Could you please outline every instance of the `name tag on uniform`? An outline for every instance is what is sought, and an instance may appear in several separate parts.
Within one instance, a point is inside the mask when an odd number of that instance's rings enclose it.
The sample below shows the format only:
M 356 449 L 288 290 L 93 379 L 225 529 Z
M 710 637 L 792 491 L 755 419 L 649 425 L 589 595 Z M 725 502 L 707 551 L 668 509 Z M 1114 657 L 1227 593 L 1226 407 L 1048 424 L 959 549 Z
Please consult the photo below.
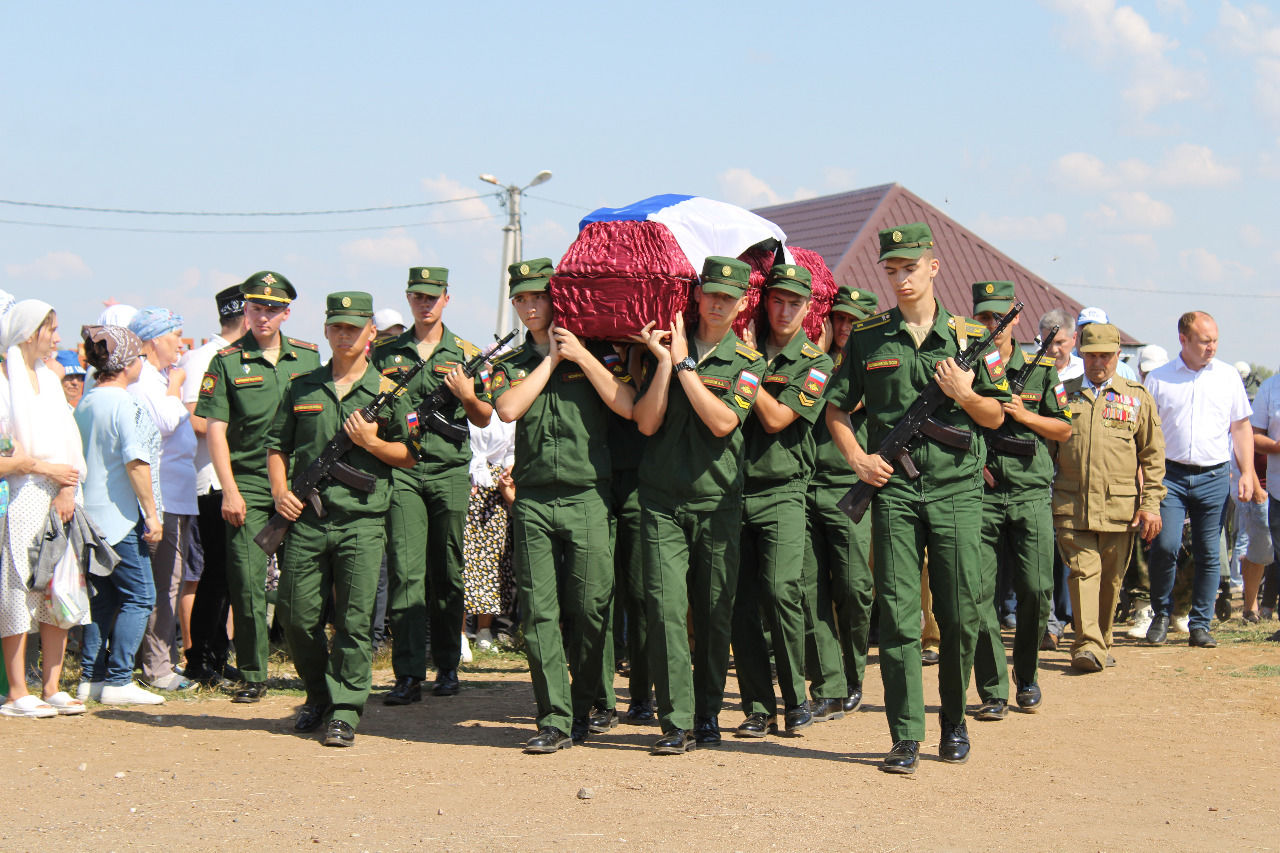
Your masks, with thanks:
M 433 367 L 433 371 L 438 374 L 447 375 L 458 365 L 458 362 L 448 362 L 436 365 Z
M 564 374 L 563 381 L 568 382 L 578 381 L 586 378 L 585 372 L 581 371 L 575 371 Z
M 704 385 L 704 386 L 727 392 L 730 386 L 729 380 L 717 377 L 704 375 L 699 377 Z
M 881 369 L 894 368 L 900 366 L 901 362 L 898 358 L 883 358 L 869 361 L 865 364 L 868 371 Z
M 765 376 L 763 381 L 767 384 L 777 384 L 779 383 L 784 384 L 788 382 L 788 377 L 782 374 L 771 374 Z
M 296 414 L 313 414 L 321 412 L 325 406 L 321 403 L 298 403 L 293 405 L 293 412 Z
M 258 375 L 256 376 L 245 376 L 233 378 L 233 384 L 236 386 L 244 386 L 257 385 L 264 382 L 265 377 Z
M 1020 396 L 1022 400 L 1029 402 L 1039 402 L 1042 398 L 1041 394 L 1034 392 L 1022 392 Z

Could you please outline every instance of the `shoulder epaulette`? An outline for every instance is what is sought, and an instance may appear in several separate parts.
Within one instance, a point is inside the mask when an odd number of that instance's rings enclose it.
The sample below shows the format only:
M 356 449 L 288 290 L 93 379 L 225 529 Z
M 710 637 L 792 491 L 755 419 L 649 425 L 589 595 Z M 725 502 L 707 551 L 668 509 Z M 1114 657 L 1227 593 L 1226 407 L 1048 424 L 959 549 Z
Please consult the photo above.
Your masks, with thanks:
M 1038 363 L 1039 366 L 1051 367 L 1055 365 L 1056 361 L 1052 356 L 1045 355 L 1040 357 Z
M 874 315 L 856 323 L 853 327 L 853 331 L 858 332 L 877 327 L 885 324 L 889 322 L 889 312 L 887 311 Z
M 472 358 L 480 352 L 479 348 L 470 342 L 456 336 L 454 338 L 455 343 L 463 352 L 468 359 Z
M 291 338 L 287 338 L 287 339 L 291 346 L 318 352 L 318 346 L 315 344 L 307 341 Z
M 739 355 L 754 360 L 761 359 L 763 354 L 740 341 L 735 346 L 735 352 Z
M 240 343 L 236 343 L 217 351 L 216 355 L 221 356 L 228 355 L 242 350 Z
M 374 341 L 374 349 L 378 349 L 396 341 L 398 337 L 390 337 Z
M 822 351 L 808 342 L 803 343 L 801 348 L 802 354 L 810 358 L 816 358 L 823 355 Z
M 981 324 L 967 318 L 965 318 L 966 330 L 969 337 L 980 338 L 988 332 L 987 328 Z

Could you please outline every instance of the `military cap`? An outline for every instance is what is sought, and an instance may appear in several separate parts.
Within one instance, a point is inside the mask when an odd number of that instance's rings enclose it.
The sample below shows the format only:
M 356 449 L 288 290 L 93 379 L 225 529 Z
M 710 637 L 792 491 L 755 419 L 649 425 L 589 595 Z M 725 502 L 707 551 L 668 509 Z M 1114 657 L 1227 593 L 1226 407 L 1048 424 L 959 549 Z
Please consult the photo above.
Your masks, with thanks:
M 838 289 L 831 311 L 852 315 L 856 320 L 864 319 L 876 313 L 878 309 L 878 296 L 873 292 L 855 289 L 848 285 L 841 285 Z
M 1015 299 L 1015 285 L 1009 281 L 988 281 L 974 283 L 972 287 L 973 309 L 974 315 L 990 312 L 1002 315 L 1009 311 Z
M 554 265 L 550 259 L 544 257 L 521 261 L 512 264 L 508 266 L 509 280 L 509 296 L 513 297 L 521 293 L 546 291 L 549 286 L 549 281 L 554 272 Z
M 776 288 L 794 293 L 806 297 L 811 296 L 812 286 L 812 276 L 810 271 L 802 265 L 794 264 L 777 264 L 770 268 L 765 285 L 766 289 Z
M 880 253 L 879 260 L 883 261 L 890 258 L 918 259 L 925 251 L 934 248 L 933 234 L 926 223 L 911 223 L 893 227 L 879 231 Z
M 736 297 L 742 297 L 749 288 L 751 268 L 748 264 L 736 259 L 719 256 L 708 256 L 704 262 L 700 281 L 704 292 L 725 294 Z
M 409 271 L 409 275 L 406 292 L 418 292 L 434 296 L 439 296 L 446 290 L 448 283 L 448 269 L 443 267 L 412 267 Z
M 1094 352 L 1099 353 L 1114 353 L 1120 350 L 1120 333 L 1116 326 L 1104 323 L 1091 323 L 1080 329 L 1079 348 L 1080 353 Z
M 281 274 L 270 271 L 260 271 L 248 277 L 238 288 L 245 301 L 270 306 L 287 306 L 297 297 L 296 290 L 286 277 Z
M 357 291 L 342 291 L 329 294 L 326 299 L 325 325 L 346 324 L 363 327 L 373 317 L 373 299 L 369 293 Z
M 215 299 L 220 320 L 227 320 L 242 315 L 244 310 L 244 301 L 240 285 L 233 285 L 217 293 Z

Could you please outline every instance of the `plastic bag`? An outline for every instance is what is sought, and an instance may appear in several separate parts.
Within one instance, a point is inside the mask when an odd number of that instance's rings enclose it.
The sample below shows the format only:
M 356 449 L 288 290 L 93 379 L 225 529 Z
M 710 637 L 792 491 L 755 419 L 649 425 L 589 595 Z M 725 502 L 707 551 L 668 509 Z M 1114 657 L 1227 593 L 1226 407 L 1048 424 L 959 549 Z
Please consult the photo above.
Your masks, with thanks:
M 79 625 L 84 625 L 90 622 L 90 602 L 85 577 L 72 548 L 68 547 L 54 569 L 53 577 L 46 592 L 46 599 L 55 624 L 59 627 L 66 629 Z

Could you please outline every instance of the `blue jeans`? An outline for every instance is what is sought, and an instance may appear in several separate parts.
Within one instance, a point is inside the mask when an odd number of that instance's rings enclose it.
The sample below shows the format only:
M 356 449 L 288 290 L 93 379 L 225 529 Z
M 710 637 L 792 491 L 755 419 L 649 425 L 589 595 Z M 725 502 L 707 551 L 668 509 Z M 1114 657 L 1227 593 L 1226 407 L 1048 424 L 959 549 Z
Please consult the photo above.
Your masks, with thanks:
M 147 623 L 155 602 L 155 590 L 148 550 L 142 540 L 144 525 L 141 518 L 133 531 L 112 546 L 122 560 L 109 577 L 89 575 L 91 590 L 91 623 L 85 626 L 82 647 L 82 680 L 118 686 L 132 682 L 135 656 L 146 630 Z
M 1156 616 L 1171 617 L 1177 555 L 1181 544 L 1184 521 L 1190 517 L 1192 549 L 1195 566 L 1192 606 L 1189 616 L 1189 628 L 1207 630 L 1213 617 L 1221 569 L 1218 546 L 1223 507 L 1231 486 L 1229 467 L 1226 463 L 1202 472 L 1169 460 L 1164 481 L 1168 493 L 1161 505 L 1162 530 L 1152 544 L 1149 563 L 1152 607 Z

